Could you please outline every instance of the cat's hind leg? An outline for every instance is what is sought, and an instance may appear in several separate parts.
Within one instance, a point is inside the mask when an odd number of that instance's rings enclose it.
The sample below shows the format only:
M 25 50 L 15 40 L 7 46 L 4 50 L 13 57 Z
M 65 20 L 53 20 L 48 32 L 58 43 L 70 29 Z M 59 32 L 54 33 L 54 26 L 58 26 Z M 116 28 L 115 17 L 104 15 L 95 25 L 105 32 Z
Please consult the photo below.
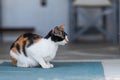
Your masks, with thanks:
M 23 56 L 25 55 L 20 54 L 18 58 L 17 65 L 17 67 L 27 67 L 25 68 L 29 67 L 29 63 L 27 61 L 27 57 Z
M 26 68 L 30 66 L 27 64 L 22 63 L 18 62 L 17 63 L 17 67 L 25 67 Z

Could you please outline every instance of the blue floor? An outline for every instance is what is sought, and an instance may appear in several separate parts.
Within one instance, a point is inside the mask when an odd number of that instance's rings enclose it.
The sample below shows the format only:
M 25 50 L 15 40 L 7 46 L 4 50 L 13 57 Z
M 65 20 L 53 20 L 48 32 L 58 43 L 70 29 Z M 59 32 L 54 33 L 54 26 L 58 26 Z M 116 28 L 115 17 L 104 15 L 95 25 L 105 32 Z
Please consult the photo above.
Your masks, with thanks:
M 104 71 L 101 63 L 99 62 L 55 62 L 53 63 L 55 67 L 50 69 L 42 69 L 41 67 L 29 68 L 23 68 L 12 66 L 10 62 L 5 62 L 1 64 L 0 65 L 0 80 L 104 80 Z

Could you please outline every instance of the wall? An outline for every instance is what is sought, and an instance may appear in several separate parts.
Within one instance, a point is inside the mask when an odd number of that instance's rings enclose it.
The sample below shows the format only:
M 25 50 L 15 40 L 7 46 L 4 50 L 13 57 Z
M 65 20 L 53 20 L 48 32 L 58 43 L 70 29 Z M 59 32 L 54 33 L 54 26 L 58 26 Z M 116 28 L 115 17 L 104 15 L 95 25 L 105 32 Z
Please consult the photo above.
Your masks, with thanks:
M 66 28 L 65 28 L 68 33 L 68 29 L 69 25 L 68 26 L 69 21 L 68 16 L 69 18 L 68 14 L 69 10 L 68 1 L 70 0 L 47 0 L 47 5 L 44 7 L 41 6 L 40 1 L 41 0 L 2 0 L 3 8 L 2 6 L 3 10 L 3 14 L 2 21 L 3 21 L 2 23 L 4 27 L 9 27 L 13 26 L 17 27 L 24 26 L 34 26 L 36 30 L 36 33 L 41 34 L 43 36 L 45 36 L 50 29 L 57 25 L 65 24 Z M 7 41 L 11 41 L 15 39 L 16 37 L 17 36 L 12 36 L 7 34 L 3 34 L 5 35 L 4 40 Z

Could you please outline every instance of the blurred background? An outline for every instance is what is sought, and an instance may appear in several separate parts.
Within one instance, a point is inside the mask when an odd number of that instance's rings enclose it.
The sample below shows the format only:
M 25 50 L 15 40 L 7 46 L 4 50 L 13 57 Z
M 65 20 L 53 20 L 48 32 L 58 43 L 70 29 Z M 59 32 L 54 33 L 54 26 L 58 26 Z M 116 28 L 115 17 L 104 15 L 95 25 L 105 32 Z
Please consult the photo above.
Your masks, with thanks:
M 68 34 L 68 36 L 70 40 L 69 44 L 64 46 L 60 46 L 56 57 L 55 60 L 88 60 L 109 59 L 119 59 L 120 57 L 120 0 L 0 0 L 0 59 L 9 59 L 9 48 L 19 35 L 26 32 L 33 32 L 41 35 L 44 36 L 54 27 L 63 24 L 65 25 L 65 30 Z

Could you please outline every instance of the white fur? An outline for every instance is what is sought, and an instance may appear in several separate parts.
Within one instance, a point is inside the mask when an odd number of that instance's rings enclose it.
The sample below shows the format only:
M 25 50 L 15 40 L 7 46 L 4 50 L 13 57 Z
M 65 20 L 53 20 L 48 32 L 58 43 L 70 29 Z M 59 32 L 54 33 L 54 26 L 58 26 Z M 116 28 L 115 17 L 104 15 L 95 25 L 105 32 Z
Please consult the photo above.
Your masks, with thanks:
M 43 67 L 41 68 L 50 68 L 54 67 L 53 64 L 50 63 L 50 61 L 54 59 L 55 56 L 59 45 L 65 45 L 68 41 L 67 36 L 66 39 L 60 42 L 56 42 L 56 43 L 51 40 L 51 38 L 47 39 L 44 39 L 44 38 L 30 46 L 31 47 L 26 48 L 26 52 L 28 57 L 24 56 L 24 55 L 23 53 L 19 54 L 18 55 L 14 53 L 11 51 L 10 50 L 10 55 L 17 60 L 17 66 L 20 67 L 34 67 L 40 65 Z

